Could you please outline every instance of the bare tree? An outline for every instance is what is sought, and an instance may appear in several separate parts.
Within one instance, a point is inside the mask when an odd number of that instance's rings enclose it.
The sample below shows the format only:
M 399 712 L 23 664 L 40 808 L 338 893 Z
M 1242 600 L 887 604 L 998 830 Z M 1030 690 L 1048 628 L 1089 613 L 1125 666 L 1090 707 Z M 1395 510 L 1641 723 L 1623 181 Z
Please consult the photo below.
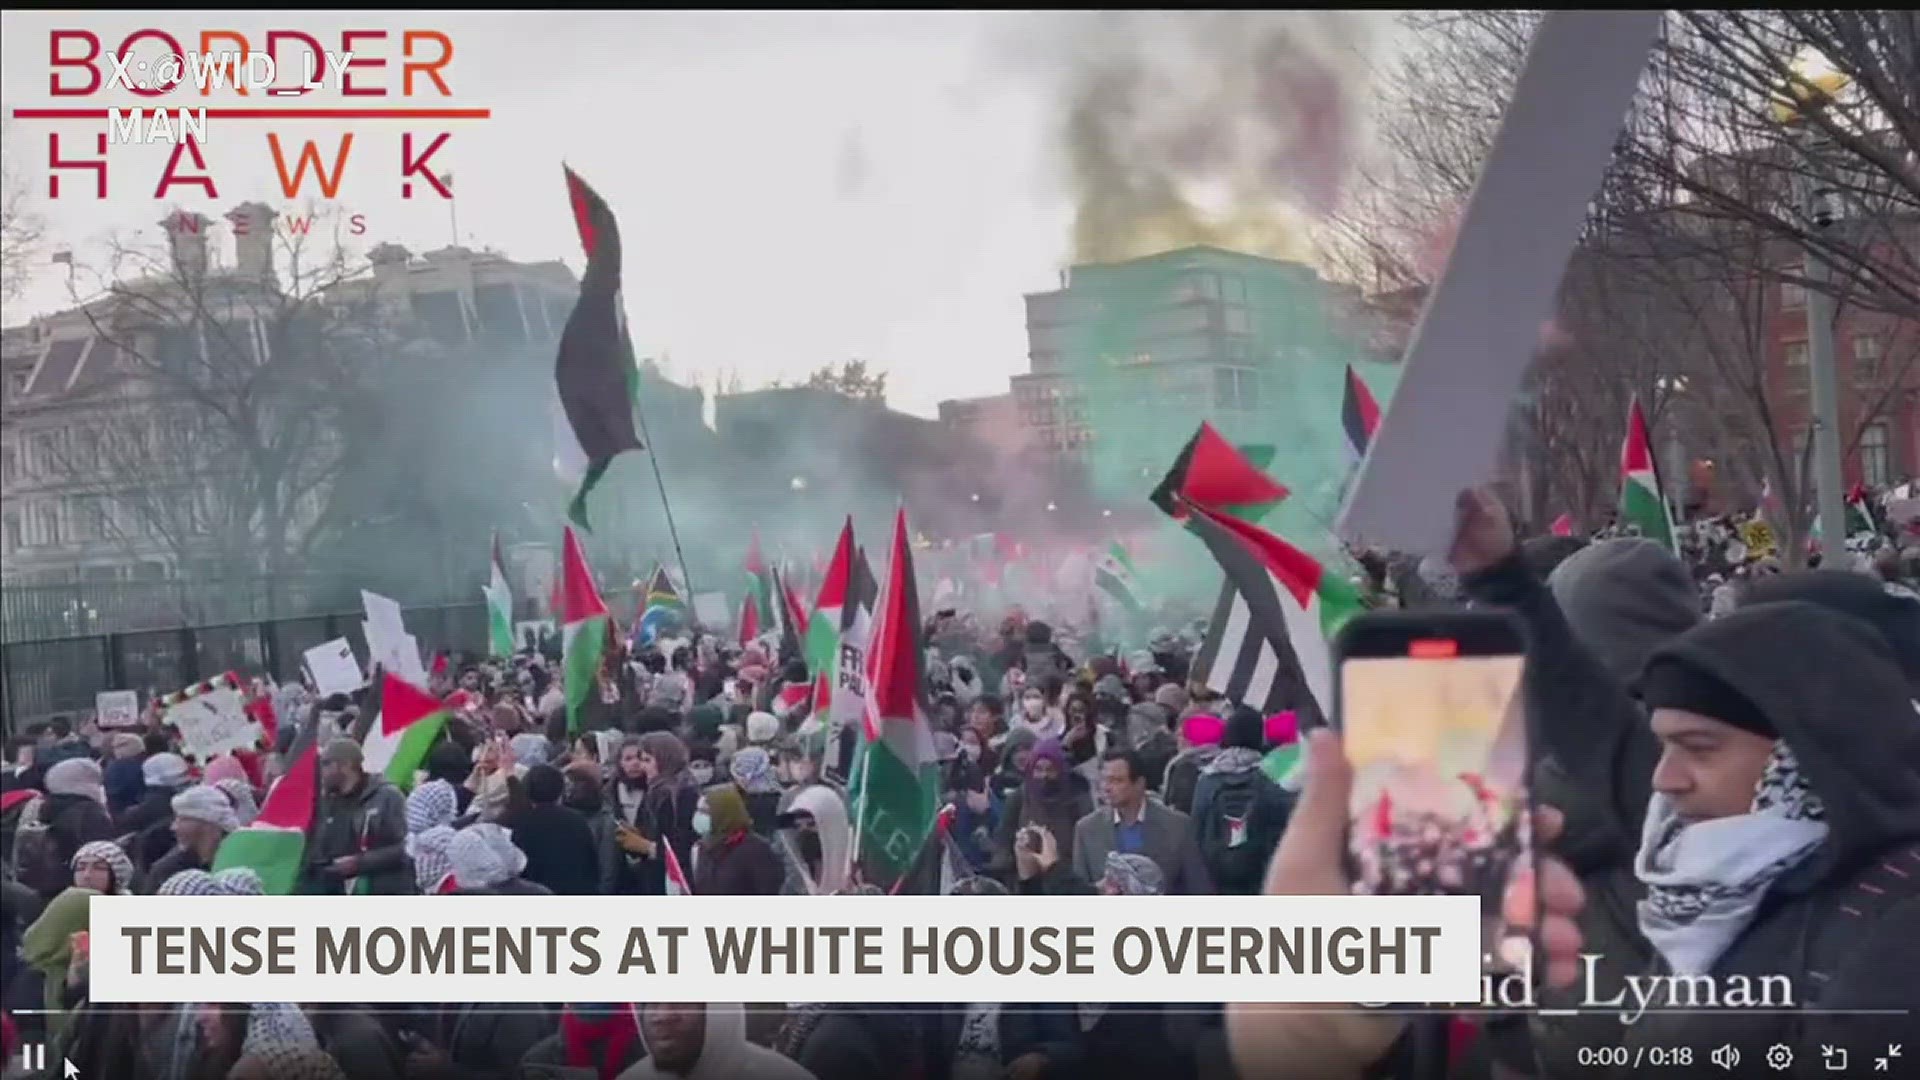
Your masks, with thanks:
M 45 233 L 44 221 L 34 209 L 31 182 L 15 168 L 15 163 L 4 148 L 13 145 L 5 132 L 0 131 L 0 300 L 14 300 L 20 296 L 38 261 Z
M 813 372 L 804 385 L 811 388 L 826 390 L 858 400 L 881 403 L 885 402 L 888 377 L 886 371 L 870 371 L 865 360 L 854 357 L 837 366 L 825 365 Z
M 340 246 L 308 234 L 260 239 L 254 264 L 226 270 L 210 265 L 202 235 L 164 252 L 136 245 L 114 244 L 106 266 L 90 272 L 96 287 L 79 307 L 109 354 L 111 379 L 91 391 L 51 464 L 60 487 L 95 506 L 89 531 L 133 550 L 163 551 L 183 575 L 244 588 L 265 587 L 269 611 L 277 608 L 291 576 L 308 571 L 318 542 L 350 524 L 331 496 L 351 444 L 345 437 L 367 371 L 388 350 L 379 319 L 371 317 L 372 294 L 341 289 L 361 272 Z M 175 219 L 175 228 L 205 229 L 209 223 L 199 217 Z

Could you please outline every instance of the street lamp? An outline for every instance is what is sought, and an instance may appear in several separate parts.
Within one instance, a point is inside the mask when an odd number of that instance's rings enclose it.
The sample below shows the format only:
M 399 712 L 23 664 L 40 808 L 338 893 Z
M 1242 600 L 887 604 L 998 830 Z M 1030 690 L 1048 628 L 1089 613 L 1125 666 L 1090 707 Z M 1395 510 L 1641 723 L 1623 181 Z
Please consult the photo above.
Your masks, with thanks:
M 1823 548 L 1828 555 L 1843 549 L 1845 529 L 1842 458 L 1839 434 L 1839 408 L 1832 328 L 1836 301 L 1822 286 L 1830 279 L 1830 270 L 1816 245 L 1807 242 L 1803 244 L 1804 276 L 1808 282 L 1805 306 L 1808 334 L 1808 369 L 1812 418 L 1814 480 Z M 1829 146 L 1829 140 L 1807 122 L 1809 115 L 1822 109 L 1851 81 L 1815 50 L 1808 49 L 1794 59 L 1786 95 L 1773 103 L 1774 119 L 1795 135 L 1809 168 L 1795 171 L 1792 180 L 1796 199 L 1805 218 L 1817 231 L 1832 227 L 1839 215 L 1833 203 L 1837 193 L 1809 175 Z

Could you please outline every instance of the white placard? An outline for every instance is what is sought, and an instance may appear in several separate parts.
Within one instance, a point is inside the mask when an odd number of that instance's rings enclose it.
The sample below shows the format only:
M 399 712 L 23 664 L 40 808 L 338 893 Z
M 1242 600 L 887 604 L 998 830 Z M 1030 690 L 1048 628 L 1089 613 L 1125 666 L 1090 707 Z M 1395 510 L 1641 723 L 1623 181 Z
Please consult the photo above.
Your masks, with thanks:
M 405 632 L 402 612 L 399 604 L 389 598 L 362 589 L 363 605 L 367 616 L 366 621 L 397 637 Z
M 396 633 L 371 621 L 363 621 L 363 630 L 368 639 L 370 665 L 376 665 L 385 671 L 420 686 L 425 686 L 427 680 L 419 656 L 417 643 L 413 637 L 402 630 Z
M 261 737 L 259 726 L 245 714 L 245 701 L 240 691 L 223 687 L 197 695 L 168 708 L 162 722 L 176 727 L 180 733 L 183 753 L 203 762 L 220 753 L 253 747 Z
M 140 724 L 138 692 L 131 690 L 100 691 L 96 695 L 96 725 L 103 730 L 121 729 L 135 727 Z
M 1465 214 L 1446 268 L 1416 329 L 1398 384 L 1343 508 L 1337 531 L 1347 539 L 1418 554 L 1445 554 L 1451 541 L 1457 494 L 1493 477 L 1510 414 L 1553 306 L 1584 211 L 1600 180 L 1664 14 L 1661 10 L 1549 11 L 1536 30 L 1523 72 Z
M 514 627 L 514 644 L 517 652 L 538 651 L 541 641 L 555 633 L 555 624 L 550 620 L 530 620 L 516 623 Z
M 726 595 L 720 592 L 706 592 L 694 596 L 694 613 L 701 624 L 709 630 L 731 627 L 732 615 Z
M 98 1003 L 651 1001 L 656 1002 L 769 1001 L 943 1003 L 960 1001 L 1217 1003 L 1228 1002 L 1477 1002 L 1482 999 L 1480 898 L 1473 896 L 1113 896 L 1092 904 L 1078 896 L 1010 896 L 990 901 L 1000 911 L 984 921 L 977 897 L 793 896 L 771 905 L 758 897 L 553 897 L 218 897 L 100 896 L 90 905 L 92 999 Z M 196 934 L 239 966 L 246 960 L 233 937 L 250 934 L 255 967 L 217 972 L 194 943 Z M 1013 934 L 1024 934 L 1020 964 L 1003 975 L 986 958 L 1013 956 Z M 785 948 L 778 957 L 760 947 L 768 936 Z
M 307 650 L 304 656 L 306 666 L 313 679 L 317 694 L 323 698 L 339 693 L 351 693 L 365 685 L 366 679 L 347 638 L 342 637 Z

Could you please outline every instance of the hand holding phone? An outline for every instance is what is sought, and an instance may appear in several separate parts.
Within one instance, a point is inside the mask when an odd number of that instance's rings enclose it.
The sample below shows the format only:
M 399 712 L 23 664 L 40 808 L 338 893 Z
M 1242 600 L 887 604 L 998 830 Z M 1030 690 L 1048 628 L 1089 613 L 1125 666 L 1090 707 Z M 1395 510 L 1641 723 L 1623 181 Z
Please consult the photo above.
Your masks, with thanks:
M 1534 866 L 1527 783 L 1530 762 L 1523 685 L 1525 643 L 1520 623 L 1499 612 L 1368 613 L 1349 622 L 1337 642 L 1336 717 L 1353 770 L 1348 851 L 1355 892 L 1380 895 L 1478 894 L 1482 901 L 1484 936 L 1496 957 L 1515 953 L 1501 908 L 1510 877 Z

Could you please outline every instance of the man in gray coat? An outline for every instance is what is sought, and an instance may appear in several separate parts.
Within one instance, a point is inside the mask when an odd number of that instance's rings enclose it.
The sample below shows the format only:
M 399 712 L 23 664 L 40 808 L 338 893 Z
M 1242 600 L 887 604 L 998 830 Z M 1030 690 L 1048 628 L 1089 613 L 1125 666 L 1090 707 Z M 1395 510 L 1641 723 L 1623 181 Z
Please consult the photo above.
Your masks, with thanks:
M 1081 818 L 1075 826 L 1072 859 L 1073 871 L 1083 882 L 1098 883 L 1104 875 L 1107 856 L 1112 852 L 1141 854 L 1151 858 L 1163 873 L 1167 895 L 1206 895 L 1214 892 L 1188 816 L 1148 796 L 1146 769 L 1133 751 L 1116 748 L 1102 755 L 1101 781 L 1107 805 Z
M 315 830 L 308 849 L 307 893 L 325 895 L 356 891 L 355 881 L 364 877 L 368 882 L 364 892 L 377 895 L 409 894 L 415 891 L 412 867 L 405 851 L 406 823 L 405 796 L 382 776 L 365 772 L 360 744 L 342 736 L 325 745 L 320 764 L 321 796 Z

